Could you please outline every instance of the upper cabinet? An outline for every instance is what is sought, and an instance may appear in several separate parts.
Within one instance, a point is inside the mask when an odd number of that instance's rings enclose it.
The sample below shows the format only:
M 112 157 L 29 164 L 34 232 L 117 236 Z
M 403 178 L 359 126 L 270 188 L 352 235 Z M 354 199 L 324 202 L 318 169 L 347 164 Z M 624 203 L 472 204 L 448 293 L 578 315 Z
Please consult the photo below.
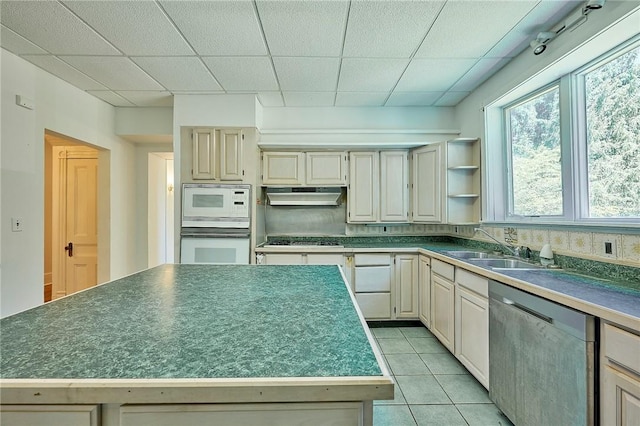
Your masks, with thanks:
M 476 138 L 460 138 L 447 141 L 446 164 L 447 169 L 446 178 L 446 205 L 447 223 L 454 224 L 472 224 L 479 223 L 481 212 L 481 183 L 480 160 L 480 140 Z
M 197 128 L 192 131 L 193 158 L 192 167 L 192 179 L 199 180 L 242 181 L 244 173 L 243 169 L 242 146 L 243 134 L 241 129 L 229 129 Z
M 345 186 L 347 181 L 346 164 L 346 153 L 342 151 L 334 152 L 303 152 L 293 151 L 289 152 L 266 151 L 262 152 L 262 185 L 303 186 Z
M 414 222 L 441 222 L 442 220 L 442 164 L 442 144 L 438 143 L 415 149 L 412 153 L 412 209 L 411 220 Z
M 408 152 L 404 150 L 351 152 L 348 194 L 348 221 L 354 223 L 367 223 L 386 222 L 395 223 L 408 221 Z

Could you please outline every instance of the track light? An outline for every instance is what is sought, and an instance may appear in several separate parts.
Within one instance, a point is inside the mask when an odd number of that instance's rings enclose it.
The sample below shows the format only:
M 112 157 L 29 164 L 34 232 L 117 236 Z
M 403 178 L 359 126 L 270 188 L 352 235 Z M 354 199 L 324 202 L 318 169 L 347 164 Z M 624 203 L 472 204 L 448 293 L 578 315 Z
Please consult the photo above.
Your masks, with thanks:
M 545 51 L 547 43 L 554 39 L 558 35 L 553 32 L 540 32 L 537 36 L 535 40 L 531 41 L 530 45 L 535 55 L 539 55 Z
M 600 9 L 602 8 L 605 2 L 605 0 L 588 0 L 585 6 L 585 9 L 591 10 L 595 10 Z

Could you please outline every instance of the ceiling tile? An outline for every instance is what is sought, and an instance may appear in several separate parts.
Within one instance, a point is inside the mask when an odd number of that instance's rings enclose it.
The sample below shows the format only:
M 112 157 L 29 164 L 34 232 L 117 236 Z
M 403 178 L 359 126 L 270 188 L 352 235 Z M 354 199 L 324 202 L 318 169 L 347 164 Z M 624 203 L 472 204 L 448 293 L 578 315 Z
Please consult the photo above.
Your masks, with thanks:
M 56 57 L 51 55 L 25 55 L 21 57 L 50 73 L 83 90 L 107 90 L 108 88 L 79 71 Z
M 336 58 L 289 57 L 277 57 L 273 59 L 281 89 L 291 91 L 335 91 L 336 87 L 340 60 Z
M 375 93 L 367 92 L 338 92 L 336 97 L 335 106 L 342 106 L 356 107 L 361 106 L 383 106 L 389 94 L 388 92 L 379 92 Z
M 155 2 L 147 1 L 64 1 L 65 5 L 91 26 L 99 33 L 127 55 L 194 55 L 193 51 L 162 10 Z
M 0 45 L 5 49 L 18 55 L 29 54 L 46 54 L 47 52 L 23 37 L 17 34 L 3 25 L 0 28 Z
M 134 107 L 135 105 L 122 97 L 116 93 L 111 91 L 87 91 L 92 95 L 116 107 Z
M 356 1 L 351 4 L 344 48 L 344 57 L 368 57 L 409 58 L 419 46 L 445 1 L 429 1 L 425 2 L 407 1 Z
M 270 58 L 266 57 L 203 57 L 202 59 L 225 90 L 231 91 L 235 90 L 248 91 L 270 91 L 279 89 Z
M 248 1 L 231 1 L 160 1 L 161 5 L 172 19 L 199 55 L 241 56 L 264 55 L 268 54 L 258 20 L 252 2 Z
M 431 106 L 444 92 L 393 92 L 384 106 Z
M 173 97 L 171 93 L 166 91 L 117 91 L 116 93 L 137 106 L 154 107 L 168 107 L 173 105 Z
M 435 106 L 449 107 L 456 106 L 460 102 L 467 96 L 468 96 L 470 92 L 458 92 L 450 91 L 445 93 L 442 97 L 435 102 Z
M 64 61 L 103 84 L 111 90 L 162 90 L 163 87 L 147 75 L 129 59 L 124 57 L 84 56 L 61 56 L 60 58 Z
M 338 89 L 342 91 L 391 91 L 395 86 L 406 67 L 409 61 L 408 59 L 379 59 L 357 58 L 346 58 L 342 60 Z
M 0 13 L 3 24 L 18 34 L 26 38 L 35 44 L 53 54 L 94 55 L 117 55 L 121 53 L 60 3 L 52 1 L 0 1 Z
M 258 93 L 258 98 L 263 107 L 279 107 L 284 106 L 284 101 L 281 92 L 262 92 Z
M 473 90 L 483 82 L 491 75 L 504 66 L 509 60 L 508 58 L 484 58 L 481 59 L 449 89 L 453 91 L 464 91 L 468 92 Z
M 448 1 L 414 57 L 421 58 L 479 58 L 483 56 L 536 5 L 537 1 Z
M 222 90 L 206 67 L 198 57 L 134 57 L 131 59 L 168 90 L 173 91 L 191 91 L 195 90 L 216 91 Z
M 471 67 L 476 63 L 476 59 L 413 59 L 394 90 L 406 92 L 414 91 L 419 92 L 429 92 L 446 91 Z
M 329 92 L 283 92 L 286 107 L 305 107 L 307 106 L 312 107 L 334 106 L 335 93 Z
M 271 55 L 294 56 L 339 56 L 341 53 L 348 7 L 348 2 L 344 1 L 257 1 L 257 7 Z

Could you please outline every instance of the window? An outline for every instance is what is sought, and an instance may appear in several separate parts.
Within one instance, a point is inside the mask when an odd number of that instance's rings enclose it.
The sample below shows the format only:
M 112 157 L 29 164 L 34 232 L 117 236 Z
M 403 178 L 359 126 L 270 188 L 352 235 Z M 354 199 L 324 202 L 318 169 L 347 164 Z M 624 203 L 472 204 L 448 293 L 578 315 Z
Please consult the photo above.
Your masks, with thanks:
M 507 154 L 501 159 L 488 146 L 487 161 L 487 177 L 489 188 L 496 193 L 490 195 L 488 213 L 495 221 L 536 221 L 605 224 L 640 224 L 640 36 L 637 36 L 573 72 L 569 69 L 553 83 L 517 99 L 513 95 L 487 114 L 487 120 L 493 123 L 502 122 L 503 144 L 501 150 Z M 488 131 L 493 135 L 497 127 L 490 127 Z
M 588 194 L 588 217 L 595 218 L 640 217 L 640 47 L 636 47 L 612 59 L 607 58 L 605 63 L 598 63 L 595 68 L 579 76 L 578 81 L 584 84 L 585 103 L 587 180 Z
M 563 204 L 561 158 L 559 86 L 555 86 L 506 109 L 506 119 L 508 130 L 507 140 L 509 159 L 508 158 L 510 198 L 509 214 L 519 216 L 540 216 L 563 215 Z

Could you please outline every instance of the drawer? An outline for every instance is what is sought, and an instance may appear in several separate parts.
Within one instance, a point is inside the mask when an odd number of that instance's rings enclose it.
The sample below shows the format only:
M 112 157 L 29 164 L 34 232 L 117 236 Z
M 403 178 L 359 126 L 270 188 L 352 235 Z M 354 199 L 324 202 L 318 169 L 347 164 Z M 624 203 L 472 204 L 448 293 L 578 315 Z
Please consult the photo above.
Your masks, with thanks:
M 355 295 L 359 307 L 365 319 L 391 319 L 391 304 L 390 293 L 361 293 Z
M 368 265 L 391 265 L 391 254 L 376 253 L 378 254 L 354 254 L 354 262 L 355 266 Z
M 355 276 L 354 280 L 356 292 L 390 292 L 391 288 L 391 265 L 385 266 L 357 266 L 354 268 L 355 272 Z
M 454 281 L 454 271 L 455 267 L 454 266 L 436 259 L 432 259 L 431 268 L 433 272 L 451 281 Z
M 457 284 L 470 290 L 488 299 L 488 279 L 484 277 L 474 274 L 463 269 L 458 268 L 456 272 L 456 280 Z
M 635 372 L 640 376 L 640 336 L 631 333 L 609 324 L 605 323 L 603 327 L 603 335 L 604 347 L 602 348 L 604 356 L 610 360 Z

